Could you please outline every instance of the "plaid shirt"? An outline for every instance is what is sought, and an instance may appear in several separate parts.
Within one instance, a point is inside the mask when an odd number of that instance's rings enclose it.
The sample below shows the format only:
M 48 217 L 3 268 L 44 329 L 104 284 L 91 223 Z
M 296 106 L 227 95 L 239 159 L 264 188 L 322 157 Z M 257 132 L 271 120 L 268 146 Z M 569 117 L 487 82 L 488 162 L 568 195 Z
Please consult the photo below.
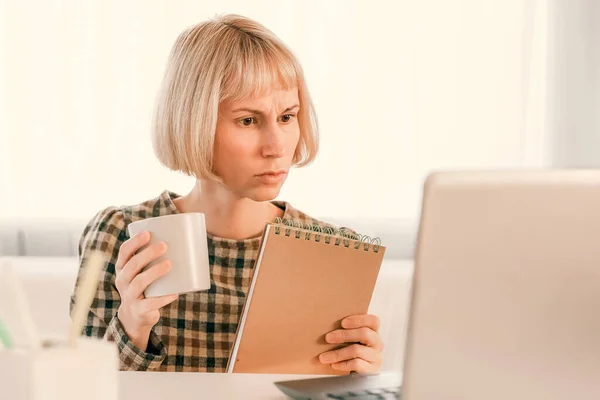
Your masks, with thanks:
M 81 264 L 92 251 L 101 250 L 110 260 L 102 271 L 98 288 L 90 310 L 84 330 L 85 335 L 115 341 L 118 348 L 121 370 L 188 371 L 225 372 L 236 333 L 238 323 L 251 280 L 261 238 L 253 238 L 245 240 L 231 240 L 208 235 L 208 244 L 211 273 L 211 286 L 210 290 L 180 295 L 178 299 L 160 310 L 160 320 L 152 329 L 146 351 L 134 346 L 125 333 L 116 315 L 120 304 L 120 296 L 115 285 L 115 266 L 120 246 L 129 238 L 126 227 L 129 223 L 146 218 L 179 213 L 173 201 L 179 195 L 165 190 L 159 197 L 134 206 L 106 208 L 98 213 L 85 228 L 79 243 L 79 253 Z M 319 226 L 323 228 L 332 226 L 313 219 L 284 202 L 273 203 L 284 210 L 284 218 L 299 223 Z M 71 297 L 71 312 L 74 304 L 74 291 Z M 75 286 L 76 288 L 81 274 L 81 268 Z

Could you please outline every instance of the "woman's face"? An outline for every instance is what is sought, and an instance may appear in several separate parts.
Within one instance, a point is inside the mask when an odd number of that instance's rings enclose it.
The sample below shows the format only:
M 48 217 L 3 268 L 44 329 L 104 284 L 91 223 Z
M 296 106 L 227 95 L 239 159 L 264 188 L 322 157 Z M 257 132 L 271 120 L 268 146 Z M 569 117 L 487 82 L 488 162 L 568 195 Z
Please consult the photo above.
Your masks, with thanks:
M 220 104 L 215 139 L 214 157 L 215 172 L 232 192 L 241 197 L 245 197 L 257 201 L 265 201 L 275 199 L 287 177 L 300 136 L 300 130 L 298 120 L 299 104 L 298 89 L 288 90 L 275 90 L 264 96 L 239 100 L 225 101 Z

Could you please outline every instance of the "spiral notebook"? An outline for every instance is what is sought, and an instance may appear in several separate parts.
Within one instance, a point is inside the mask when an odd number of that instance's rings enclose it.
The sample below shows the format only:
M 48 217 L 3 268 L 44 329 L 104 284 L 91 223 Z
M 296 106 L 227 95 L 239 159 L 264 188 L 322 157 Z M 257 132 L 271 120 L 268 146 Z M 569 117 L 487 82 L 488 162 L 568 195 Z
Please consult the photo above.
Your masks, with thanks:
M 379 240 L 342 230 L 324 229 L 314 226 L 294 226 L 293 222 L 280 220 L 266 226 L 248 295 L 243 310 L 227 370 L 231 373 L 258 373 L 340 375 L 345 374 L 319 362 L 318 357 L 323 352 L 341 347 L 326 343 L 324 337 L 330 331 L 341 328 L 341 320 L 347 316 L 367 313 L 385 251 Z

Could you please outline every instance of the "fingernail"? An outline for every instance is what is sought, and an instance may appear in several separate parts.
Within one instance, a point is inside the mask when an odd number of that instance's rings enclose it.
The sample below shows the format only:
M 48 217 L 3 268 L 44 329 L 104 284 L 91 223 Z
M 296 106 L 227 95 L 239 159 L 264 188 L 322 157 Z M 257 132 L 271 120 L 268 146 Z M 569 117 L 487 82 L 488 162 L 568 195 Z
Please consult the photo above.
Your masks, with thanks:
M 140 233 L 140 238 L 141 240 L 145 240 L 147 239 L 149 234 L 147 234 L 149 233 L 145 231 Z
M 329 334 L 326 334 L 325 338 L 326 342 L 331 343 L 335 338 L 333 334 L 331 333 L 327 333 Z
M 320 361 L 323 363 L 331 363 L 334 359 L 334 358 L 333 354 L 329 353 L 322 353 L 320 356 Z

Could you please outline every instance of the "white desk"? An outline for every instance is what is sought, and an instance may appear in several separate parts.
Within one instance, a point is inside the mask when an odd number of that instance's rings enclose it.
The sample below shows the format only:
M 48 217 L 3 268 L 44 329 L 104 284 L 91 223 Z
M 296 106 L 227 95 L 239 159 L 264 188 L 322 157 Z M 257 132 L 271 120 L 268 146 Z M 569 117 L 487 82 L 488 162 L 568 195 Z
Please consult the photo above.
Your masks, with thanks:
M 137 399 L 152 400 L 165 400 L 178 398 L 193 399 L 213 399 L 217 400 L 240 399 L 283 400 L 288 398 L 272 383 L 278 381 L 313 377 L 309 375 L 273 375 L 251 374 L 201 373 L 168 372 L 119 372 L 119 400 L 133 400 Z

